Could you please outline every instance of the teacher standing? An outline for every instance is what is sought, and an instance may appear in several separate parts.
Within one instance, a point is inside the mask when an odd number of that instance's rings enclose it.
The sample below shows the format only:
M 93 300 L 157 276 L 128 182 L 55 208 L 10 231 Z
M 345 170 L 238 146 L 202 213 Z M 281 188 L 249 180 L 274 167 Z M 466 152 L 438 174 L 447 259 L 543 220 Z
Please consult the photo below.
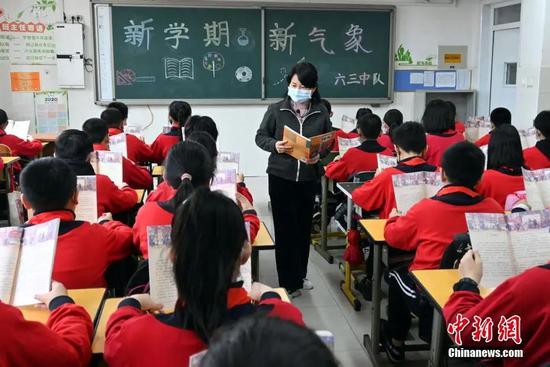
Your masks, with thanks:
M 311 137 L 328 132 L 332 129 L 328 111 L 321 102 L 318 90 L 318 74 L 316 68 L 310 63 L 303 62 L 295 65 L 287 76 L 288 88 L 286 97 L 277 103 L 270 105 L 257 132 L 255 141 L 260 148 L 270 153 L 267 170 L 269 181 L 269 192 L 275 230 L 275 249 L 277 270 L 280 286 L 285 288 L 293 298 L 301 295 L 301 289 L 313 289 L 313 285 L 307 278 L 307 268 L 311 238 L 311 231 L 314 202 L 318 181 L 322 173 L 318 156 L 309 161 L 298 161 L 289 154 L 293 147 L 282 137 L 285 125 L 307 137 Z

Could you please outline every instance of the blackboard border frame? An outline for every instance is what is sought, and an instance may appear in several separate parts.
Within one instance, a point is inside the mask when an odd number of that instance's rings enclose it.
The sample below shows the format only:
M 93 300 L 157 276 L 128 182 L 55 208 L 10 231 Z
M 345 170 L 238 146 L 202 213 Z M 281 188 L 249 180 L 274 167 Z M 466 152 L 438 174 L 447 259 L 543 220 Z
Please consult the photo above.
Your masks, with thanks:
M 262 32 L 261 49 L 261 97 L 252 99 L 185 99 L 190 103 L 203 106 L 216 105 L 227 105 L 231 106 L 246 105 L 267 105 L 277 102 L 281 98 L 265 98 L 266 93 L 265 80 L 266 53 L 265 44 L 265 11 L 270 9 L 283 10 L 332 10 L 347 11 L 362 10 L 390 12 L 390 43 L 388 81 L 388 90 L 387 97 L 379 98 L 330 98 L 331 103 L 344 104 L 369 104 L 373 106 L 385 104 L 392 104 L 394 100 L 394 82 L 395 64 L 394 59 L 395 49 L 396 5 L 354 4 L 293 3 L 289 2 L 280 3 L 258 2 L 253 4 L 249 2 L 199 1 L 189 1 L 183 4 L 177 0 L 163 0 L 151 5 L 147 0 L 90 0 L 94 54 L 94 80 L 93 84 L 95 105 L 105 106 L 114 101 L 120 101 L 128 105 L 143 106 L 167 105 L 175 99 L 117 99 L 115 94 L 114 81 L 114 69 L 111 70 L 113 87 L 113 100 L 101 99 L 99 85 L 100 77 L 98 39 L 98 30 L 96 22 L 96 5 L 123 6 L 152 7 L 164 7 L 234 9 L 259 9 L 261 13 L 261 28 Z M 111 55 L 111 67 L 114 68 L 113 55 Z M 111 25 L 111 43 L 112 41 L 112 23 Z

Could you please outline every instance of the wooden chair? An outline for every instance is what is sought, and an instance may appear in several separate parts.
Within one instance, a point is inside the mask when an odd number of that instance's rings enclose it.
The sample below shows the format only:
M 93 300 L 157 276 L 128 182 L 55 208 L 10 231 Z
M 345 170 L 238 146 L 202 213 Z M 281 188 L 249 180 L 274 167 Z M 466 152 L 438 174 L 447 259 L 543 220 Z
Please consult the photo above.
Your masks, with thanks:
M 2 144 L 0 144 L 0 157 L 7 157 L 12 156 L 12 153 L 11 148 L 6 145 Z

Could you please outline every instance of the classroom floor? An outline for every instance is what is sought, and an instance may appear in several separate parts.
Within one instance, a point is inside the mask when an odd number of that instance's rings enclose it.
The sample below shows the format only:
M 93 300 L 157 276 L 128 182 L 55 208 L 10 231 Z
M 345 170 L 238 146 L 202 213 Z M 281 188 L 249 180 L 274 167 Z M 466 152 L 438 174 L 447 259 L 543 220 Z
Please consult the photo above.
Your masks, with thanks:
M 315 288 L 310 291 L 302 291 L 302 296 L 292 300 L 293 304 L 300 308 L 303 313 L 306 323 L 310 328 L 318 330 L 330 330 L 335 336 L 335 354 L 343 367 L 367 367 L 372 365 L 362 344 L 363 334 L 370 332 L 370 303 L 361 298 L 362 308 L 360 312 L 355 312 L 341 291 L 339 285 L 344 276 L 338 268 L 339 255 L 336 251 L 333 255 L 338 255 L 333 264 L 329 264 L 311 248 L 308 272 L 308 277 L 313 283 Z M 266 225 L 272 235 L 274 235 L 272 217 L 268 207 L 268 191 L 267 177 L 246 177 L 246 183 L 254 197 L 254 204 L 261 219 Z M 260 281 L 271 286 L 278 286 L 278 282 L 275 261 L 274 251 L 260 251 Z M 407 353 L 406 366 L 426 366 L 428 356 L 427 352 Z M 392 366 L 383 353 L 381 357 L 381 366 Z M 453 366 L 468 366 L 471 364 L 459 363 L 448 363 Z

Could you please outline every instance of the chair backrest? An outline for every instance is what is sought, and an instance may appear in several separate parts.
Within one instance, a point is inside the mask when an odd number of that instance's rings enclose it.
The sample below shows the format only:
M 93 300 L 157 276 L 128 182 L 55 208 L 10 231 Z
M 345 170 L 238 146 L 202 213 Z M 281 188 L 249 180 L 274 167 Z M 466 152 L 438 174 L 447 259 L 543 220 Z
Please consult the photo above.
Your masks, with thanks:
M 12 153 L 11 148 L 6 145 L 2 144 L 0 144 L 0 157 L 5 157 L 12 156 Z
M 365 182 L 373 179 L 376 173 L 375 171 L 361 171 L 363 172 L 358 172 L 352 175 L 348 181 L 355 182 Z
M 467 251 L 472 249 L 469 233 L 462 233 L 461 234 L 455 235 L 453 240 L 450 244 L 446 249 L 441 260 L 440 265 L 440 269 L 455 269 L 459 267 L 460 261 Z

